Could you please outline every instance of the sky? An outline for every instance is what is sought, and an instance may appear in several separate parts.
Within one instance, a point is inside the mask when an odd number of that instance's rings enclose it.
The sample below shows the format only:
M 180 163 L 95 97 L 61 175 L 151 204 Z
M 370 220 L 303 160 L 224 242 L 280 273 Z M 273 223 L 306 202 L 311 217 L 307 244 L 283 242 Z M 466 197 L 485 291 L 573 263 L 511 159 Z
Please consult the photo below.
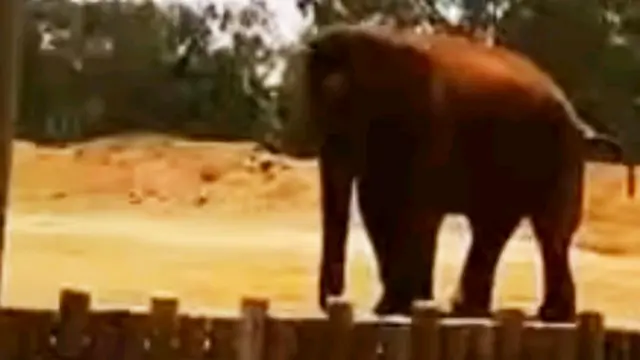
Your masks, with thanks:
M 266 0 L 267 3 L 271 10 L 274 11 L 278 20 L 278 26 L 285 41 L 294 41 L 306 23 L 297 9 L 295 4 L 296 0 Z M 166 4 L 177 1 L 188 4 L 196 8 L 201 8 L 208 4 L 214 3 L 217 4 L 243 5 L 248 4 L 250 0 L 154 0 L 161 4 Z
M 279 39 L 287 43 L 292 43 L 296 41 L 301 31 L 307 24 L 309 20 L 302 17 L 296 6 L 296 0 L 265 0 L 270 9 L 276 14 L 279 31 Z M 203 8 L 207 5 L 212 3 L 217 4 L 223 4 L 233 6 L 241 6 L 250 2 L 252 0 L 154 0 L 155 2 L 166 5 L 177 2 L 185 3 L 197 9 Z M 278 83 L 281 79 L 283 67 L 279 66 L 273 70 L 267 80 L 268 83 Z M 445 16 L 452 18 L 457 17 L 458 9 L 449 7 L 448 9 L 443 9 Z M 226 45 L 231 39 L 223 36 L 218 38 L 214 47 L 218 45 Z
M 266 0 L 269 7 L 275 12 L 278 19 L 278 25 L 284 40 L 288 42 L 296 40 L 299 33 L 306 23 L 299 12 L 296 7 L 296 0 Z M 250 0 L 154 0 L 160 3 L 167 3 L 177 1 L 189 4 L 197 8 L 201 8 L 210 3 L 241 5 L 249 3 Z M 445 10 L 445 16 L 452 18 L 457 17 L 459 8 L 450 7 Z

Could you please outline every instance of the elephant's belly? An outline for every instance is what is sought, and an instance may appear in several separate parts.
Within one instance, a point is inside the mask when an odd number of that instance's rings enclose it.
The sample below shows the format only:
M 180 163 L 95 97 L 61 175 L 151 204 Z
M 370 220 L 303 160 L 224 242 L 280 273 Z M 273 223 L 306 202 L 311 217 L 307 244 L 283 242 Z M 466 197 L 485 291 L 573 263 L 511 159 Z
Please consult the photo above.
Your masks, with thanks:
M 535 196 L 544 192 L 544 181 L 540 178 L 540 174 L 531 174 L 529 169 L 520 169 L 521 164 L 511 164 L 502 168 L 495 167 L 490 164 L 486 166 L 455 166 L 440 172 L 426 188 L 428 189 L 424 200 L 427 205 L 445 213 L 466 215 L 473 209 L 487 209 L 482 211 L 491 211 L 497 208 L 506 206 L 510 207 L 515 206 L 527 208 L 532 201 L 536 201 Z
M 449 175 L 439 180 L 434 186 L 430 186 L 430 190 L 426 200 L 430 205 L 442 212 L 460 214 L 466 214 L 470 206 L 470 196 L 469 185 L 462 176 L 453 176 Z

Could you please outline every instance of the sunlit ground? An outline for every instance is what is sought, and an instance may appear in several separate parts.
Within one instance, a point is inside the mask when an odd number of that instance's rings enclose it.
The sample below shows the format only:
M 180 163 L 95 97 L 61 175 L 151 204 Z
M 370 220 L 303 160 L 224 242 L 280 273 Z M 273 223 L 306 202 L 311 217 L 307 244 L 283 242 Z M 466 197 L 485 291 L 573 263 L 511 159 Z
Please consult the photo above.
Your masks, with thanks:
M 309 164 L 294 163 L 291 168 L 264 175 L 246 162 L 251 146 L 220 144 L 184 144 L 157 137 L 96 142 L 78 149 L 55 150 L 39 148 L 23 143 L 16 144 L 15 150 L 9 244 L 4 299 L 6 304 L 23 307 L 55 307 L 60 287 L 71 286 L 90 290 L 96 307 L 145 306 L 151 295 L 160 292 L 178 295 L 184 308 L 191 311 L 236 311 L 240 297 L 247 295 L 268 297 L 275 312 L 316 313 L 316 280 L 319 245 L 316 169 Z M 640 234 L 633 222 L 640 214 L 639 200 L 624 199 L 624 169 L 594 164 L 589 169 L 586 220 L 577 237 L 572 259 L 578 290 L 580 308 L 600 310 L 616 320 L 640 320 L 637 300 L 640 296 Z M 537 306 L 541 286 L 536 282 L 540 269 L 537 250 L 526 228 L 522 228 L 514 236 L 500 266 L 495 306 L 521 306 L 531 310 Z M 376 272 L 369 247 L 356 218 L 351 231 L 348 294 L 360 311 L 369 311 L 378 294 Z M 445 305 L 456 283 L 467 245 L 468 235 L 464 219 L 450 218 L 441 232 L 436 276 L 437 298 Z

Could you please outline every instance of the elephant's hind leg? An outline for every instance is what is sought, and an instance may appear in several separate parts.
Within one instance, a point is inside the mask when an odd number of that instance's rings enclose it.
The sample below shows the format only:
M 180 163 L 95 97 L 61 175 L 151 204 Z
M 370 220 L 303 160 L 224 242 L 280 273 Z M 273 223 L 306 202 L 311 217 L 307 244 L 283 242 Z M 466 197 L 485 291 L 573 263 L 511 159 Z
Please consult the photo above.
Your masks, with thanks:
M 541 201 L 532 213 L 530 218 L 534 233 L 541 250 L 544 272 L 545 293 L 543 302 L 538 311 L 538 315 L 542 321 L 572 321 L 575 317 L 575 286 L 569 260 L 569 254 L 572 238 L 580 223 L 582 215 L 583 179 L 582 181 L 583 163 L 577 159 L 573 164 L 568 162 L 563 171 L 546 191 L 544 196 L 539 197 Z
M 549 207 L 546 211 L 540 211 L 531 217 L 532 226 L 541 251 L 544 269 L 544 279 L 545 289 L 544 300 L 538 311 L 539 318 L 544 321 L 572 321 L 575 316 L 575 286 L 569 262 L 569 251 L 573 234 L 577 228 L 579 222 L 580 202 L 565 206 L 557 205 L 561 209 Z
M 487 316 L 490 310 L 495 273 L 500 256 L 511 234 L 521 219 L 521 214 L 511 209 L 501 211 L 494 208 L 468 215 L 472 230 L 472 242 L 464 266 L 458 288 L 453 301 L 453 314 L 463 316 Z

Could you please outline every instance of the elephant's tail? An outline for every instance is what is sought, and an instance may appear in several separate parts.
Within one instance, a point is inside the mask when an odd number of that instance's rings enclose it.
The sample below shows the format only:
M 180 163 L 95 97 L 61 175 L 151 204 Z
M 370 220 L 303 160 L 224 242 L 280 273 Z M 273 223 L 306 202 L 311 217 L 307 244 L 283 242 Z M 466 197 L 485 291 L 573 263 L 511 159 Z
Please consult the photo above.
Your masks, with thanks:
M 571 102 L 560 88 L 556 86 L 555 91 L 555 95 L 562 105 L 570 123 L 577 129 L 586 143 L 587 153 L 589 157 L 613 163 L 621 164 L 626 162 L 627 172 L 627 197 L 633 197 L 635 193 L 635 170 L 633 164 L 629 163 L 622 144 L 619 138 L 604 133 L 600 133 L 584 120 L 577 112 Z
M 621 144 L 616 138 L 606 134 L 595 133 L 589 137 L 585 137 L 585 141 L 588 143 L 590 148 L 594 149 L 596 154 L 608 161 L 616 163 L 622 163 L 625 159 L 623 146 Z
M 599 156 L 597 157 L 605 157 L 609 161 L 619 163 L 623 162 L 624 158 L 624 149 L 619 139 L 610 135 L 599 132 L 580 116 L 571 102 L 564 92 L 557 85 L 553 84 L 553 93 L 564 109 L 569 121 L 579 132 L 590 148 L 594 149 Z

